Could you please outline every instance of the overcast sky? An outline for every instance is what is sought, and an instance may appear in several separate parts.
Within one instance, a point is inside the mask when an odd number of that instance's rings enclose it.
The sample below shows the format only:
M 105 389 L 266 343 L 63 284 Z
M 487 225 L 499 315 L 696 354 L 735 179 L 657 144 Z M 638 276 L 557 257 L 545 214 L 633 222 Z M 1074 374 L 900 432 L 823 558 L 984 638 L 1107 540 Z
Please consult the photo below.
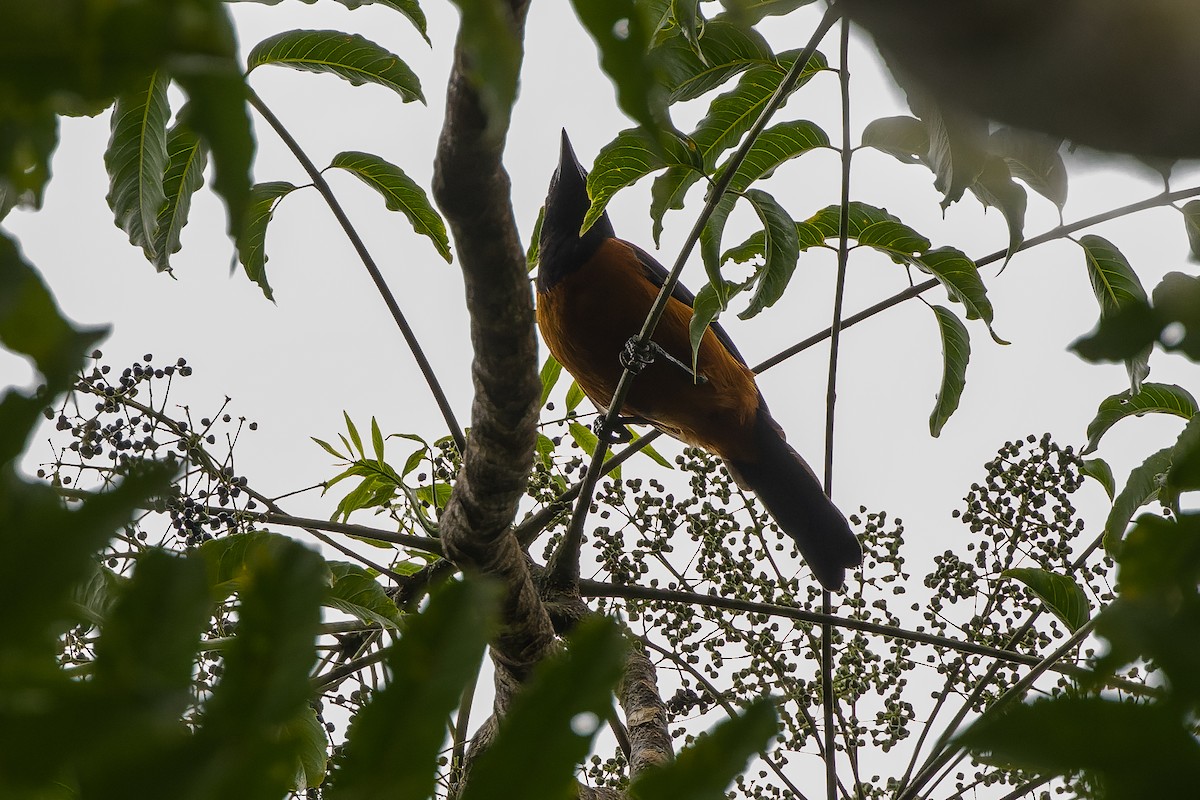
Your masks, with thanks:
M 267 235 L 268 273 L 278 302 L 271 304 L 236 270 L 232 276 L 222 206 L 206 191 L 197 196 L 173 279 L 156 273 L 111 221 L 102 156 L 110 125 L 106 113 L 95 119 L 65 120 L 43 211 L 16 211 L 5 221 L 74 321 L 114 326 L 103 351 L 118 368 L 150 351 L 158 361 L 186 356 L 196 370 L 172 395 L 202 417 L 231 395 L 231 411 L 261 424 L 237 449 L 238 469 L 266 494 L 282 494 L 334 475 L 331 459 L 308 436 L 332 439 L 341 430 L 343 409 L 364 427 L 374 414 L 385 432 L 443 436 L 439 414 L 391 320 L 339 228 L 314 190 L 286 197 Z M 1080 251 L 1072 242 L 1057 242 L 1017 256 L 1002 276 L 985 269 L 997 332 L 1013 344 L 993 344 L 981 323 L 971 322 L 972 354 L 963 403 L 938 440 L 929 437 L 928 420 L 943 368 L 935 317 L 915 299 L 845 333 L 840 367 L 834 495 L 842 509 L 884 509 L 906 521 L 909 566 L 923 576 L 931 554 L 963 543 L 967 529 L 949 517 L 983 464 L 1006 439 L 1050 430 L 1061 443 L 1083 444 L 1085 427 L 1102 399 L 1128 386 L 1122 365 L 1088 366 L 1064 349 L 1098 318 Z M 233 5 L 244 51 L 272 33 L 291 28 L 336 28 L 360 33 L 401 55 L 420 76 L 429 105 L 407 104 L 380 87 L 353 87 L 335 78 L 267 67 L 254 72 L 251 83 L 320 165 L 342 150 L 365 150 L 397 163 L 428 186 L 456 17 L 448 3 L 427 3 L 432 51 L 403 17 L 371 6 L 351 12 L 336 4 Z M 610 84 L 598 71 L 594 47 L 561 2 L 534 2 L 530 13 L 525 64 L 506 157 L 521 227 L 529 232 L 555 165 L 560 127 L 567 127 L 584 164 L 628 122 L 616 109 Z M 380 264 L 441 377 L 464 425 L 470 416 L 469 351 L 460 278 L 408 224 L 349 174 L 328 176 Z M 935 242 L 981 256 L 1004 247 L 1005 220 L 968 197 L 942 215 L 929 171 L 863 150 L 854 159 L 852 198 L 886 208 Z M 751 364 L 828 326 L 835 264 L 832 254 L 803 255 L 788 294 L 774 307 L 746 324 L 731 314 L 723 321 Z M 793 444 L 817 466 L 821 461 L 828 348 L 821 345 L 762 376 L 762 389 Z M 1149 291 L 1168 270 L 1191 270 L 1181 216 L 1169 209 L 1139 214 L 1091 231 L 1109 238 L 1128 255 Z M 1130 161 L 1072 158 L 1067 221 L 1150 196 L 1160 190 L 1158 175 Z M 765 185 L 796 218 L 804 218 L 838 199 L 838 156 L 829 151 L 809 154 L 783 168 Z M 869 42 L 855 36 L 851 59 L 854 141 L 870 119 L 906 112 L 901 97 L 881 71 Z M 1111 460 L 1120 482 L 1143 457 L 1173 442 L 1182 420 L 1152 417 L 1120 423 L 1106 438 L 1100 454 Z M 851 261 L 845 310 L 851 314 L 907 286 L 906 272 L 881 256 L 861 251 Z M 837 76 L 826 72 L 792 98 L 781 118 L 813 118 L 837 140 Z M 619 195 L 610 208 L 618 234 L 650 248 L 649 180 Z M 260 124 L 256 180 L 307 180 L 270 130 Z M 814 11 L 764 28 L 777 50 L 803 46 L 816 15 Z M 1197 387 L 1195 366 L 1155 353 L 1150 380 Z M 660 260 L 669 264 L 700 203 L 669 215 Z M 1032 236 L 1058 223 L 1053 204 L 1031 193 L 1026 231 Z M 1078 494 L 1091 531 L 1099 531 L 1108 506 L 1093 483 Z M 33 378 L 23 360 L 0 353 L 0 384 L 25 384 Z M 312 493 L 286 501 L 295 515 L 328 516 L 333 503 Z M 707 98 L 675 113 L 685 131 L 704 113 Z M 734 243 L 753 229 L 746 216 L 738 216 L 726 239 Z M 684 275 L 694 290 L 704 279 L 696 257 Z M 658 474 L 660 468 L 641 458 L 625 474 Z M 51 457 L 45 441 L 33 444 L 29 464 Z M 822 49 L 836 62 L 836 35 Z M 945 292 L 934 290 L 928 300 L 946 305 Z M 395 444 L 397 462 L 409 451 Z M 1183 175 L 1173 188 L 1192 186 Z

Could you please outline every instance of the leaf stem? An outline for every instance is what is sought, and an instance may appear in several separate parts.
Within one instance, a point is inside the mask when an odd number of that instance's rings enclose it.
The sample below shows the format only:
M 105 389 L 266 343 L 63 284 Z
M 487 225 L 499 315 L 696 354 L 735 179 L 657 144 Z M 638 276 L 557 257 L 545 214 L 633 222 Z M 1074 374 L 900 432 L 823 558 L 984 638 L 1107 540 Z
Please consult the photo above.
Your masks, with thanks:
M 849 21 L 842 19 L 840 41 L 839 86 L 841 105 L 841 192 L 839 216 L 837 271 L 830 336 L 830 346 L 826 403 L 824 469 L 824 488 L 827 495 L 832 495 L 837 372 L 849 251 L 849 216 L 851 165 L 849 72 L 848 63 L 849 37 Z M 837 778 L 835 708 L 837 701 L 833 689 L 833 625 L 827 622 L 821 625 L 821 675 L 825 752 L 826 792 L 827 800 L 837 800 Z M 822 590 L 822 613 L 832 616 L 832 600 L 829 590 Z M 846 742 L 848 754 L 852 736 Z
M 1044 233 L 1024 241 L 1017 252 L 1052 241 L 1067 237 L 1080 230 L 1129 215 L 1200 195 L 1200 186 L 1171 192 L 1162 193 L 1140 201 L 1054 228 Z M 902 302 L 915 297 L 939 285 L 935 278 L 910 287 L 843 320 L 841 330 L 846 329 Z M 831 337 L 833 330 L 827 329 L 781 351 L 752 368 L 756 372 L 762 372 Z M 984 266 L 1005 259 L 1006 251 L 1002 249 L 975 260 L 976 266 Z
M 278 118 L 253 90 L 248 89 L 249 102 L 262 116 L 292 153 L 305 171 L 343 229 L 371 278 L 414 358 L 430 390 L 460 453 L 465 452 L 465 436 L 433 368 L 375 261 L 321 172 Z

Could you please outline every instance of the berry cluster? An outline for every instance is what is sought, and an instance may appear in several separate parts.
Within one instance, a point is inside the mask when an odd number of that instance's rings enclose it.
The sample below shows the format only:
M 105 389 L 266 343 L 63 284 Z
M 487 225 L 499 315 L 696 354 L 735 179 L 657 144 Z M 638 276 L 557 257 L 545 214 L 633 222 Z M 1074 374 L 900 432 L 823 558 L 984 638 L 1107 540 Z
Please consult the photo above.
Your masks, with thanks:
M 248 494 L 247 478 L 235 474 L 231 450 L 243 428 L 254 431 L 258 425 L 224 412 L 224 407 L 216 414 L 193 421 L 189 407 L 167 405 L 175 381 L 192 375 L 192 368 L 183 357 L 162 366 L 155 366 L 152 353 L 120 370 L 100 362 L 104 354 L 98 350 L 90 354 L 96 363 L 78 377 L 73 390 L 57 409 L 45 409 L 45 417 L 54 423 L 55 432 L 68 435 L 71 441 L 56 449 L 55 461 L 38 469 L 37 474 L 62 488 L 98 489 L 126 474 L 141 462 L 155 461 L 173 463 L 180 473 L 168 496 L 159 499 L 135 527 L 133 535 L 138 542 L 147 542 L 146 525 L 157 514 L 166 515 L 169 524 L 157 543 L 169 544 L 165 537 L 190 548 L 222 532 L 242 531 L 246 525 L 238 511 L 254 509 L 257 504 Z M 234 431 L 218 437 L 219 430 L 235 424 Z M 222 455 L 214 451 L 220 440 L 226 445 Z

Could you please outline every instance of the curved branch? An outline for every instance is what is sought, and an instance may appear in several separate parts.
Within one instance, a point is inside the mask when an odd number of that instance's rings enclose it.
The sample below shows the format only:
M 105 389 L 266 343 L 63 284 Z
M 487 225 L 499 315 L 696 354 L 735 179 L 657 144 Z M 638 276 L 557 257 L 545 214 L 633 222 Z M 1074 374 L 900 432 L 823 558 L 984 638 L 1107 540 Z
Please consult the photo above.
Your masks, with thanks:
M 343 229 L 371 278 L 406 342 L 443 416 L 445 422 L 460 452 L 464 449 L 465 437 L 436 374 L 377 265 L 322 174 L 282 123 L 256 93 L 250 90 L 248 96 L 249 103 L 259 112 L 297 159 Z
M 447 90 L 446 113 L 434 163 L 433 192 L 454 237 L 463 274 L 473 350 L 472 374 L 474 393 L 470 434 L 458 479 L 439 525 L 446 555 L 461 569 L 495 578 L 503 585 L 502 629 L 491 650 L 497 667 L 497 707 L 508 701 L 502 695 L 521 682 L 536 663 L 552 650 L 555 640 L 552 624 L 533 584 L 525 557 L 510 528 L 532 467 L 540 393 L 532 293 L 511 200 L 510 180 L 502 165 L 504 140 L 491 132 L 479 94 L 467 78 L 467 54 L 460 34 Z M 522 37 L 527 6 L 526 0 L 508 0 L 514 35 Z

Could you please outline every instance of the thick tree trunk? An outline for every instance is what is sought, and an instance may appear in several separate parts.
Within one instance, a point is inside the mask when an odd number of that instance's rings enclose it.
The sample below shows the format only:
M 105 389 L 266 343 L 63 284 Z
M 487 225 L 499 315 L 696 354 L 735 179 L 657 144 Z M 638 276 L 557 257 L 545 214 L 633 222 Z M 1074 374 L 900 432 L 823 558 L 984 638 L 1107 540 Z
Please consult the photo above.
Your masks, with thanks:
M 488 747 L 510 702 L 535 665 L 556 649 L 556 627 L 531 575 L 531 563 L 512 532 L 512 524 L 532 466 L 540 396 L 533 302 L 523 249 L 511 205 L 509 178 L 502 165 L 504 139 L 490 131 L 480 97 L 467 78 L 466 58 L 460 38 L 447 91 L 446 114 L 435 161 L 433 193 L 448 222 L 464 278 L 474 354 L 472 369 L 474 393 L 470 431 L 462 468 L 439 526 L 446 557 L 464 572 L 488 577 L 502 584 L 501 631 L 490 647 L 496 674 L 494 712 L 476 732 L 460 772 L 451 782 L 450 797 L 459 796 L 476 757 Z M 631 653 L 620 692 L 622 706 L 631 719 L 631 774 L 636 775 L 645 766 L 672 758 L 665 710 L 656 688 L 653 666 L 641 651 Z M 506 0 L 516 35 L 523 35 L 528 0 Z M 617 800 L 623 795 L 615 790 L 580 787 L 580 798 Z M 577 616 L 590 613 L 576 593 L 566 604 Z

